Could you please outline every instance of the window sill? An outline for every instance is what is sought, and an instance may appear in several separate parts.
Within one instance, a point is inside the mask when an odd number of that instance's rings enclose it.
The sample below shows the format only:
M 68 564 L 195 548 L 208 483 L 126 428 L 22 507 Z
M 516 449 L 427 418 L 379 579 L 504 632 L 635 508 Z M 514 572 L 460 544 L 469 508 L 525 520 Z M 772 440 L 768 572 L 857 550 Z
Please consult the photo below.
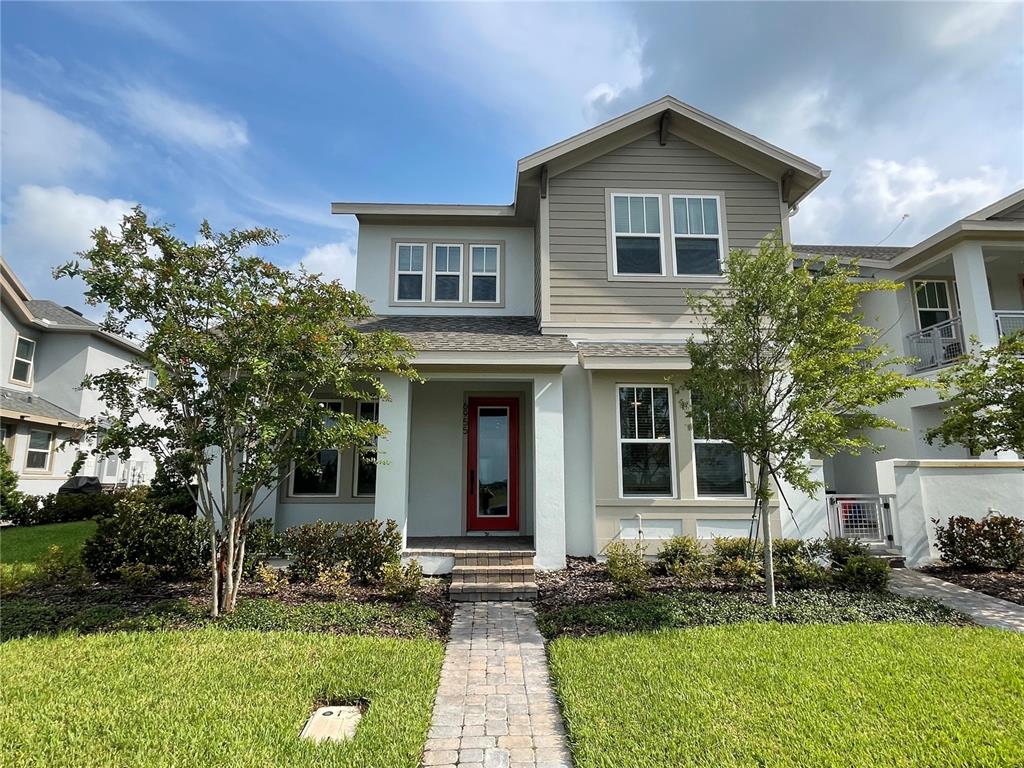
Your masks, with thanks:
M 609 273 L 608 280 L 615 282 L 662 282 L 686 284 L 700 283 L 715 284 L 722 284 L 727 282 L 726 276 L 722 275 L 666 275 L 646 274 L 626 275 Z

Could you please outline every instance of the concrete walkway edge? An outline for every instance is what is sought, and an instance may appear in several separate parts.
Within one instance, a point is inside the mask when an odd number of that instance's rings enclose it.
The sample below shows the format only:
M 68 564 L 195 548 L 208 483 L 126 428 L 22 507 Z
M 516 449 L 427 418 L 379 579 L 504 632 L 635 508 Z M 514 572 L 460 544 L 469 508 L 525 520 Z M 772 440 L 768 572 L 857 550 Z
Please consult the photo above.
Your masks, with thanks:
M 543 639 L 537 627 L 532 605 L 522 603 L 484 602 L 458 605 L 446 651 L 423 760 L 423 766 L 451 768 L 573 768 L 559 708 L 551 686 Z
M 917 598 L 929 598 L 969 616 L 978 624 L 1016 632 L 1024 632 L 1024 606 L 994 597 L 909 569 L 893 569 L 889 590 L 903 596 Z

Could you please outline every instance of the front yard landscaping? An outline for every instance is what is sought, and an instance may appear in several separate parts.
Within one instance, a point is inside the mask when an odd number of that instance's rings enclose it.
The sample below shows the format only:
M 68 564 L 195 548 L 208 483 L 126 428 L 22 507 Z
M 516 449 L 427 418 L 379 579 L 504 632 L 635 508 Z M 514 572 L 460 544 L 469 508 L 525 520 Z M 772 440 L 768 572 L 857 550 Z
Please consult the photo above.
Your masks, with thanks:
M 0 691 L 0 765 L 21 766 L 211 766 L 417 766 L 428 727 L 443 651 L 440 641 L 334 636 L 322 634 L 235 632 L 209 628 L 190 632 L 128 633 L 15 640 L 0 645 L 4 681 Z M 296 737 L 315 706 L 368 700 L 368 709 L 351 743 L 314 746 Z
M 46 553 L 50 546 L 59 546 L 70 551 L 78 551 L 84 542 L 96 530 L 96 523 L 91 520 L 33 526 L 25 526 L 0 528 L 0 563 L 7 565 L 15 563 L 31 563 Z
M 761 623 L 555 640 L 550 647 L 552 671 L 573 747 L 577 768 L 659 768 L 753 766 L 1018 766 L 1024 764 L 1024 636 L 976 628 L 890 624 L 830 626 L 765 624 Z

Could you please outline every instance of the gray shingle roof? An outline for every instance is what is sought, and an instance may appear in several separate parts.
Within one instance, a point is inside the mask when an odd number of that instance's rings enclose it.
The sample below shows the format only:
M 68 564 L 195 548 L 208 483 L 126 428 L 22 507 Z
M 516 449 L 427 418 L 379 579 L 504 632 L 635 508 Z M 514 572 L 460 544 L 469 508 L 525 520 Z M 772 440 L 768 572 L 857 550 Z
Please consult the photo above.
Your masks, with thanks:
M 792 245 L 794 252 L 804 257 L 815 256 L 834 257 L 842 259 L 871 259 L 888 261 L 893 259 L 910 249 L 907 247 L 859 246 L 843 245 Z
M 622 343 L 580 342 L 578 345 L 580 353 L 585 357 L 688 357 L 686 345 L 678 343 Z
M 35 299 L 24 302 L 36 319 L 46 321 L 56 327 L 91 328 L 99 328 L 97 324 L 74 311 L 49 300 Z
M 380 316 L 357 324 L 364 331 L 389 330 L 400 334 L 408 339 L 418 352 L 551 352 L 574 353 L 576 348 L 566 336 L 542 335 L 534 317 L 510 316 Z
M 65 422 L 80 422 L 84 421 L 81 417 L 61 407 L 34 394 L 0 388 L 0 409 L 35 416 L 47 418 Z

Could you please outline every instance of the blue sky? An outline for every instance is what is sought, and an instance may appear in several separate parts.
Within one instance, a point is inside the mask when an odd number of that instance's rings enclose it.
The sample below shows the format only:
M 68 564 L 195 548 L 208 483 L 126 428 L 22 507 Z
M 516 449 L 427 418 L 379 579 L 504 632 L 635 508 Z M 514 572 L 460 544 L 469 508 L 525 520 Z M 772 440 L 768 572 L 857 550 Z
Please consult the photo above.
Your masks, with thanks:
M 272 225 L 288 236 L 269 256 L 285 265 L 302 264 L 352 282 L 356 221 L 328 213 L 331 200 L 510 203 L 516 159 L 667 92 L 834 171 L 792 221 L 795 241 L 875 244 L 909 213 L 887 244 L 909 244 L 1024 184 L 1024 6 L 1017 4 L 870 3 L 478 4 L 184 3 L 4 3 L 2 14 L 2 250 L 34 294 L 81 304 L 76 286 L 51 281 L 48 270 L 87 245 L 91 227 L 112 224 L 136 201 L 190 238 L 203 217 L 217 227 Z

